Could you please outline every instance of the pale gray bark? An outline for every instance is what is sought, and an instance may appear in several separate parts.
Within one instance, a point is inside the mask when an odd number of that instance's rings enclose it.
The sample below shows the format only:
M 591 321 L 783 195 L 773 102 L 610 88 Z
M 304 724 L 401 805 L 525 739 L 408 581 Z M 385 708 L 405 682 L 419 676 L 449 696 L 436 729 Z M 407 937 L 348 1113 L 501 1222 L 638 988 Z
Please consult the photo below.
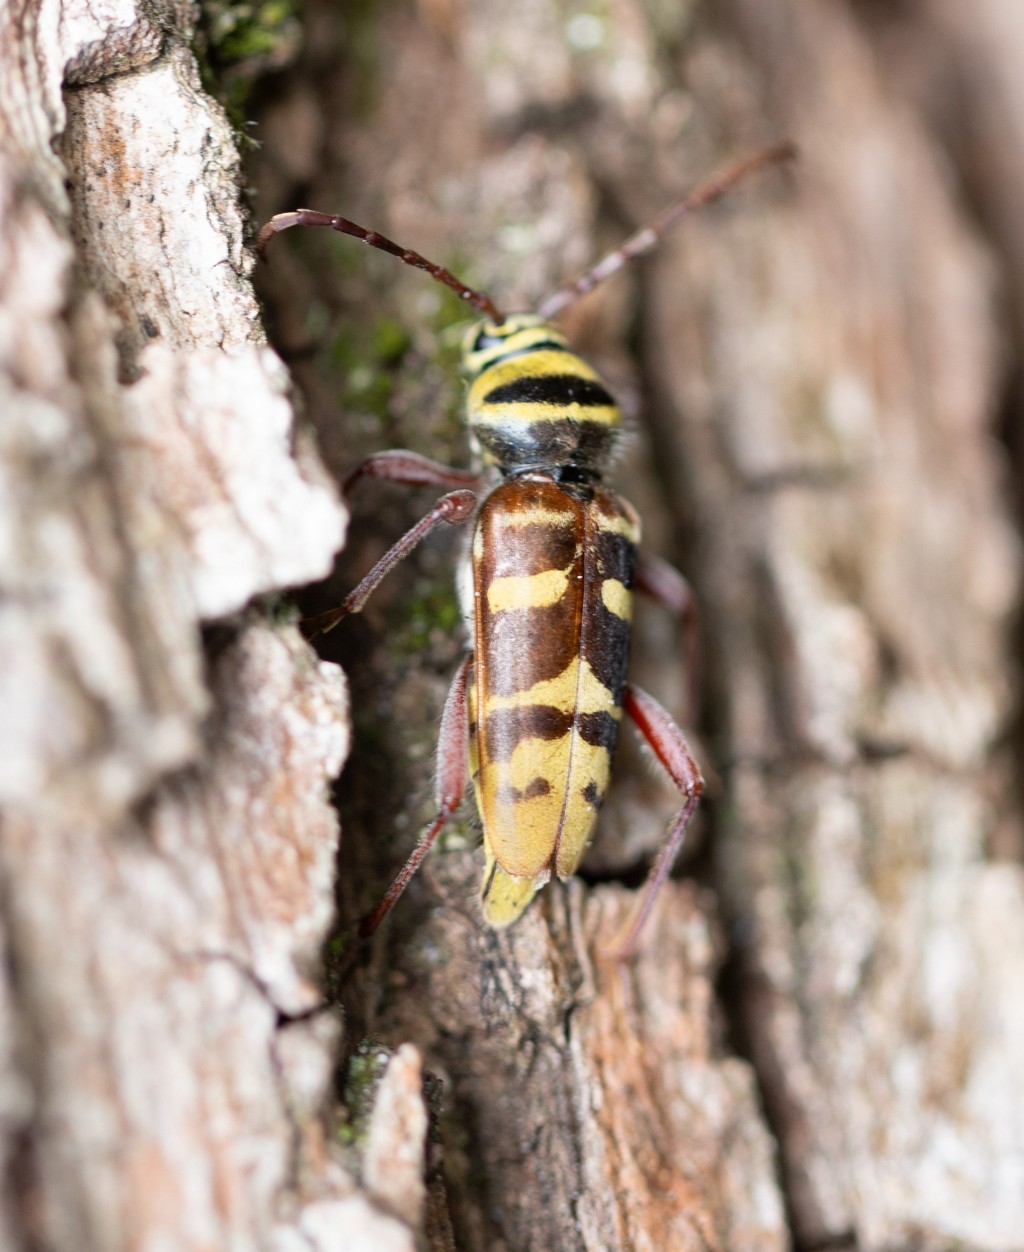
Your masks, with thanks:
M 337 823 L 326 791 L 346 752 L 343 680 L 335 667 L 318 663 L 290 626 L 238 614 L 254 596 L 323 574 L 342 535 L 343 516 L 325 473 L 293 425 L 284 368 L 264 343 L 243 249 L 237 154 L 223 114 L 203 93 L 176 13 L 66 3 L 0 10 L 0 386 L 2 393 L 0 768 L 0 909 L 3 939 L 0 1245 L 9 1249 L 248 1248 L 311 1246 L 322 1205 L 365 1204 L 323 1149 L 320 1118 L 332 1077 L 339 1022 L 319 1009 L 318 951 L 331 917 Z M 201 647 L 199 624 L 227 617 L 214 653 Z M 407 1231 L 378 1212 L 396 1247 L 412 1247 Z M 318 1246 L 341 1247 L 333 1229 Z

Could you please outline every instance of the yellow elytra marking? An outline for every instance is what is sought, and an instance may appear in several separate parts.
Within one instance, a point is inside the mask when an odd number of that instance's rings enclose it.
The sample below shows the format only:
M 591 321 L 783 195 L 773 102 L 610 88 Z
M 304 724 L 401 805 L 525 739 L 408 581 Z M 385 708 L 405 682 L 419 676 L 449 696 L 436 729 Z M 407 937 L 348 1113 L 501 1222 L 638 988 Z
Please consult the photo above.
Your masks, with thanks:
M 623 535 L 633 543 L 638 544 L 640 540 L 640 530 L 638 518 L 620 514 L 595 513 L 594 520 L 597 528 L 606 532 Z
M 550 569 L 532 575 L 499 577 L 492 579 L 487 589 L 488 605 L 491 611 L 497 613 L 513 610 L 546 607 L 557 603 L 567 591 L 571 565 L 565 569 Z
M 616 718 L 621 717 L 621 708 L 616 707 L 612 692 L 600 681 L 587 659 L 574 660 L 555 678 L 541 680 L 528 689 L 505 696 L 489 694 L 486 701 L 485 712 L 508 708 L 522 708 L 534 705 L 553 707 L 561 712 L 575 711 L 580 714 L 607 712 Z
M 482 902 L 485 919 L 493 928 L 506 928 L 518 919 L 532 900 L 536 892 L 549 881 L 550 874 L 543 874 L 533 877 L 512 877 L 498 864 L 490 850 L 486 848 L 484 879 L 485 887 Z
M 596 794 L 602 795 L 607 787 L 611 762 L 606 748 L 587 743 L 578 733 L 571 731 L 555 740 L 527 739 L 518 744 L 508 762 L 485 762 L 480 770 L 477 788 L 484 814 L 484 844 L 510 876 L 532 878 L 550 872 L 552 861 L 559 878 L 572 876 L 594 830 L 597 806 L 583 799 L 583 793 L 591 783 Z M 544 794 L 524 795 L 538 777 L 549 783 Z
M 629 622 L 631 618 L 632 594 L 621 581 L 614 579 L 607 579 L 602 582 L 601 589 L 602 602 L 609 612 L 618 617 Z
M 538 506 L 533 506 L 520 512 L 508 512 L 502 515 L 501 524 L 503 528 L 514 528 L 536 526 L 540 528 L 553 528 L 561 530 L 574 528 L 576 524 L 576 517 L 571 512 L 545 509 Z M 526 476 L 523 481 L 531 481 Z

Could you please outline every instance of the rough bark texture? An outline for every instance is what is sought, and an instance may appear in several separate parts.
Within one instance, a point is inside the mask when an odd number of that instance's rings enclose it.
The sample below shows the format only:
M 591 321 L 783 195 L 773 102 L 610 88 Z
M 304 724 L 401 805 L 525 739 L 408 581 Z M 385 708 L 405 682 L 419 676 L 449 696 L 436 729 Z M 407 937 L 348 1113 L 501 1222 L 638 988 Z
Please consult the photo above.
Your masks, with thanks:
M 375 902 L 428 816 L 435 726 L 462 644 L 449 577 L 456 544 L 431 540 L 329 644 L 353 681 L 354 754 L 340 793 L 344 845 L 326 791 L 347 750 L 343 678 L 258 597 L 326 574 L 344 521 L 319 455 L 338 477 L 370 451 L 398 445 L 466 464 L 447 328 L 460 312 L 426 277 L 323 231 L 276 239 L 261 281 L 274 343 L 289 363 L 320 446 L 292 419 L 286 375 L 258 325 L 231 128 L 198 84 L 187 8 L 69 3 L 0 8 L 0 944 L 0 1248 L 368 1249 L 1024 1249 L 1024 885 L 1012 627 L 1020 590 L 1010 439 L 1020 383 L 1005 362 L 1024 337 L 1021 199 L 1024 27 L 1013 0 L 885 6 L 802 0 L 621 1 L 587 11 L 548 0 L 343 6 L 308 0 L 300 60 L 260 89 L 255 216 L 307 204 L 354 218 L 452 266 L 507 307 L 528 307 L 726 158 L 786 135 L 801 144 L 799 166 L 755 181 L 565 317 L 568 333 L 642 419 L 615 481 L 643 512 L 648 546 L 682 565 L 701 599 L 705 685 L 699 749 L 711 784 L 701 827 L 626 968 L 601 960 L 677 799 L 627 741 L 585 881 L 550 889 L 511 933 L 486 932 L 474 902 L 480 865 L 469 815 L 428 863 L 370 949 L 355 950 L 350 925 Z M 429 497 L 367 483 L 332 598 L 429 505 Z M 638 620 L 634 677 L 678 712 L 687 686 L 676 629 L 654 609 Z
M 11 6 L 0 11 L 0 400 L 2 411 L 0 761 L 0 915 L 2 939 L 2 1248 L 266 1248 L 275 1236 L 284 1247 L 315 1217 L 318 1178 L 334 1203 L 345 1193 L 313 1133 L 333 1069 L 338 1020 L 319 1011 L 318 951 L 331 916 L 337 823 L 327 792 L 345 754 L 344 686 L 337 668 L 316 662 L 291 626 L 237 613 L 256 595 L 323 574 L 341 537 L 343 517 L 326 475 L 293 428 L 284 368 L 264 343 L 243 246 L 237 153 L 222 111 L 203 94 L 179 15 L 69 4 Z M 224 618 L 226 626 L 202 648 L 199 623 Z

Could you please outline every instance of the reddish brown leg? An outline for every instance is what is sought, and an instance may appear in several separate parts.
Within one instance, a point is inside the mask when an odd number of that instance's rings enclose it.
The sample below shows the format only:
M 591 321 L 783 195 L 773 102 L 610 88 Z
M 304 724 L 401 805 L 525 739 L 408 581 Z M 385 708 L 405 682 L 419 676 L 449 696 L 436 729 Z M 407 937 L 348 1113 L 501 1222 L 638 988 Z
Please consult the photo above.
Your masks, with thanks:
M 306 638 L 311 639 L 330 630 L 347 615 L 361 611 L 369 597 L 384 578 L 436 526 L 441 523 L 456 525 L 464 524 L 474 515 L 477 497 L 470 490 L 457 490 L 441 498 L 426 516 L 403 536 L 380 559 L 337 608 L 304 620 L 300 625 Z
M 469 735 L 468 686 L 473 656 L 467 656 L 459 667 L 446 700 L 439 734 L 436 763 L 435 794 L 438 806 L 437 816 L 420 837 L 413 851 L 376 908 L 360 922 L 359 933 L 364 938 L 371 936 L 394 905 L 419 867 L 437 836 L 459 807 L 464 795 L 468 773 L 468 739 Z
M 687 688 L 686 695 L 687 705 L 684 711 L 684 723 L 691 726 L 696 722 L 700 699 L 700 655 L 698 622 L 696 601 L 689 583 L 676 568 L 661 559 L 640 553 L 638 557 L 635 579 L 635 589 L 648 595 L 679 618 L 682 629 Z
M 410 486 L 432 486 L 452 488 L 474 488 L 480 484 L 480 476 L 474 472 L 456 469 L 434 461 L 417 453 L 401 449 L 382 451 L 368 458 L 347 476 L 342 486 L 343 494 L 347 495 L 358 480 L 363 477 L 383 479 Z
M 626 933 L 612 955 L 620 961 L 628 960 L 634 953 L 641 930 L 669 873 L 680 848 L 687 825 L 696 809 L 703 786 L 700 770 L 682 733 L 659 703 L 639 688 L 627 686 L 624 695 L 624 708 L 685 798 L 683 807 L 676 817 L 648 877 L 635 915 Z

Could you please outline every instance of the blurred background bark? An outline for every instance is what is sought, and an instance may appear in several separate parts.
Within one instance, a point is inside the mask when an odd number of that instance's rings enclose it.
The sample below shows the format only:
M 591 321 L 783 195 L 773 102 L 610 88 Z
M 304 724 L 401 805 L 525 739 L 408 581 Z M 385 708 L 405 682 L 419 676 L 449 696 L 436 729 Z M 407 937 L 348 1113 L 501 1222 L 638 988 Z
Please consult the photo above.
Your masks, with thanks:
M 1024 253 L 1017 225 L 1024 175 L 1024 16 L 1010 0 L 640 2 L 405 0 L 381 4 L 83 6 L 71 1 L 0 8 L 0 638 L 0 1162 L 0 1247 L 43 1248 L 878 1249 L 1024 1249 L 1024 929 L 1017 675 Z M 332 484 L 369 452 L 396 445 L 466 464 L 453 346 L 462 309 L 423 275 L 324 231 L 276 239 L 257 280 L 273 351 L 264 343 L 243 224 L 301 204 L 343 213 L 447 264 L 509 308 L 527 308 L 728 159 L 783 137 L 799 142 L 800 163 L 755 180 L 565 315 L 565 328 L 637 418 L 614 481 L 645 517 L 645 545 L 683 568 L 700 599 L 704 695 L 695 737 L 710 785 L 700 825 L 628 969 L 597 958 L 624 918 L 677 800 L 630 742 L 581 879 L 549 890 L 509 934 L 484 931 L 474 901 L 480 867 L 473 819 L 465 813 L 366 952 L 351 944 L 352 922 L 376 902 L 428 815 L 436 720 L 463 643 L 450 577 L 458 542 L 431 540 L 316 657 L 271 595 L 325 576 L 345 526 Z M 298 598 L 303 613 L 327 606 L 431 503 L 428 495 L 366 484 L 333 582 Z M 686 687 L 677 628 L 652 607 L 638 619 L 634 677 L 681 715 Z M 348 748 L 338 661 L 352 682 L 353 755 L 332 807 L 327 790 Z

